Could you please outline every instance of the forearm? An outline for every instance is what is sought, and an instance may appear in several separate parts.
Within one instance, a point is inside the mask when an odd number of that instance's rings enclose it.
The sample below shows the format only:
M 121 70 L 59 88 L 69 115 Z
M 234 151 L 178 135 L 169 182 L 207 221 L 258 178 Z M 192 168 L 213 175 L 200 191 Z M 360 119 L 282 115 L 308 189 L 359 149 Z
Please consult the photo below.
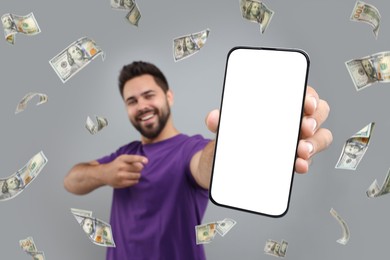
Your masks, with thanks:
M 80 195 L 86 194 L 106 184 L 105 183 L 103 178 L 104 174 L 104 164 L 100 164 L 96 163 L 97 164 L 87 163 L 79 163 L 74 166 L 69 172 L 64 180 L 64 186 L 66 190 L 70 192 L 75 194 Z
M 209 189 L 210 185 L 211 175 L 214 157 L 215 145 L 215 140 L 212 140 L 206 145 L 201 154 L 199 161 L 197 172 L 197 176 L 198 180 L 197 181 L 200 186 L 206 189 Z

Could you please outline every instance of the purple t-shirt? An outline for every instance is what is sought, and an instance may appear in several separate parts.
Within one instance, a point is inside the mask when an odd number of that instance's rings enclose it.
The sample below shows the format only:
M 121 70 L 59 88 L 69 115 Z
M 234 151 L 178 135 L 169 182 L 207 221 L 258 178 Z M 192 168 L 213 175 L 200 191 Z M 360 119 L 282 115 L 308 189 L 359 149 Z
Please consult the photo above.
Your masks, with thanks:
M 192 156 L 197 152 L 203 149 L 210 140 L 206 139 L 199 135 L 190 137 L 183 134 L 179 134 L 171 138 L 152 144 L 143 144 L 139 141 L 135 141 L 121 147 L 115 152 L 108 156 L 98 159 L 99 163 L 109 163 L 121 154 L 133 154 L 142 155 L 148 158 L 148 162 L 142 171 L 139 183 L 128 188 L 114 189 L 113 194 L 110 222 L 116 247 L 107 249 L 107 260 L 192 260 L 201 260 L 206 258 L 203 245 L 196 245 L 195 226 L 201 224 L 208 202 L 208 191 L 198 186 L 191 174 L 189 166 Z

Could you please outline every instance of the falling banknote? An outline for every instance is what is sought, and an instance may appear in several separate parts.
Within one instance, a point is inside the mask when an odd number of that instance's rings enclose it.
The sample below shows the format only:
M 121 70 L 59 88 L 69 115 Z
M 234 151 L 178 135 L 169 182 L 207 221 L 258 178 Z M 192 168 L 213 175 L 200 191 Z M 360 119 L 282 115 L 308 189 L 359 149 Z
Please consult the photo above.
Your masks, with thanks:
M 382 187 L 379 186 L 376 179 L 374 181 L 369 187 L 366 192 L 367 196 L 371 198 L 380 196 L 386 194 L 390 192 L 390 169 L 389 169 L 384 181 L 384 182 L 382 185 Z
M 356 170 L 357 167 L 366 151 L 368 147 L 372 132 L 376 122 L 372 122 L 359 131 L 348 139 L 345 143 L 341 154 L 335 168 L 340 169 Z
M 35 35 L 41 32 L 41 29 L 40 29 L 36 20 L 32 12 L 25 16 L 21 16 L 13 14 L 8 13 L 4 14 L 1 18 L 3 26 L 5 38 L 7 42 L 11 43 L 9 44 L 14 44 L 15 40 L 15 34 L 18 33 L 22 33 L 28 35 Z
M 203 244 L 210 243 L 214 238 L 216 234 L 216 223 L 212 222 L 214 223 L 208 223 L 200 225 L 195 226 L 196 240 L 196 244 Z
M 26 107 L 28 102 L 33 98 L 38 95 L 39 97 L 39 102 L 36 104 L 37 106 L 47 102 L 48 100 L 48 96 L 45 94 L 39 93 L 35 93 L 32 92 L 28 93 L 22 98 L 18 104 L 16 109 L 15 114 L 19 113 L 25 110 Z
M 32 237 L 28 237 L 25 239 L 23 239 L 19 241 L 19 244 L 23 251 L 29 255 L 33 257 L 34 260 L 43 260 L 45 259 L 44 252 L 40 251 L 38 251 L 36 246 L 34 242 Z
M 95 41 L 86 37 L 82 37 L 71 44 L 49 61 L 50 64 L 64 84 L 67 81 L 99 55 L 102 55 L 102 59 L 104 60 L 104 53 L 100 47 L 96 45 Z
M 244 18 L 252 22 L 254 22 L 260 24 L 260 32 L 263 34 L 268 26 L 275 12 L 268 8 L 265 4 L 260 1 L 254 0 L 240 0 L 240 8 L 243 19 Z
M 385 51 L 368 56 L 358 59 L 353 59 L 346 62 L 345 63 L 357 91 L 369 86 L 376 82 L 381 82 L 383 83 L 390 82 L 390 51 Z
M 8 200 L 15 197 L 19 194 L 36 178 L 48 161 L 43 152 L 42 151 L 32 157 L 25 165 L 25 166 L 20 169 L 16 172 L 8 177 L 4 179 L 0 179 L 0 201 Z
M 378 10 L 375 6 L 368 4 L 362 1 L 357 1 L 353 9 L 350 19 L 352 21 L 359 21 L 364 22 L 369 24 L 373 27 L 373 31 L 376 38 L 378 37 L 378 33 L 379 29 L 381 16 Z
M 115 247 L 115 245 L 112 233 L 111 225 L 99 219 L 92 217 L 92 212 L 80 209 L 71 208 L 71 211 L 73 215 L 82 228 L 89 238 L 91 242 L 95 244 L 100 246 L 111 247 Z
M 286 254 L 287 248 L 289 243 L 283 240 L 282 240 L 280 244 L 279 242 L 269 239 L 266 242 L 264 249 L 264 252 L 267 254 L 278 257 L 284 257 Z
M 196 244 L 203 244 L 210 243 L 214 238 L 216 234 L 217 233 L 223 237 L 224 236 L 236 225 L 236 221 L 232 219 L 228 218 L 225 218 L 224 220 L 213 222 L 195 226 L 196 242 Z
M 341 225 L 343 233 L 343 236 L 337 240 L 337 242 L 343 245 L 346 245 L 349 240 L 350 236 L 349 228 L 348 227 L 346 223 L 333 208 L 331 208 L 330 213 L 339 223 Z
M 205 30 L 195 33 L 182 36 L 178 37 L 173 40 L 173 47 L 174 61 L 178 61 L 191 56 L 192 55 L 198 52 L 205 44 L 209 35 L 210 31 L 209 29 L 205 29 Z
M 88 115 L 86 122 L 86 125 L 85 125 L 87 129 L 91 134 L 95 134 L 100 131 L 100 130 L 108 125 L 108 122 L 106 118 L 98 116 L 96 116 L 97 123 L 96 125 Z
M 225 219 L 221 221 L 217 221 L 217 223 L 216 230 L 219 235 L 224 236 L 229 232 L 231 228 L 236 225 L 237 222 L 234 220 L 229 218 L 225 218 Z
M 126 16 L 126 20 L 132 24 L 136 26 L 138 26 L 138 23 L 141 17 L 141 13 L 140 12 L 137 4 L 132 0 L 111 0 L 111 6 L 113 9 L 120 10 L 129 10 L 128 14 Z

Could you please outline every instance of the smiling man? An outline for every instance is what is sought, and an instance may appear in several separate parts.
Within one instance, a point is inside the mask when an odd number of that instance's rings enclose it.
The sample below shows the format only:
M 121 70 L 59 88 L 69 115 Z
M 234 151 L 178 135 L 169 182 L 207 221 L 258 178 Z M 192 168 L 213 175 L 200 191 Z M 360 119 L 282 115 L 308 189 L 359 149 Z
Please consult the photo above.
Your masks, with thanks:
M 114 260 L 124 259 L 199 260 L 206 259 L 203 245 L 196 245 L 195 226 L 201 224 L 208 202 L 208 195 L 215 144 L 214 140 L 206 139 L 199 135 L 189 136 L 181 133 L 175 128 L 170 111 L 174 100 L 173 94 L 163 73 L 154 64 L 138 61 L 122 67 L 119 78 L 119 89 L 125 104 L 130 122 L 141 133 L 141 140 L 128 143 L 109 155 L 93 161 L 75 164 L 65 178 L 64 185 L 67 190 L 75 194 L 86 194 L 101 186 L 108 185 L 114 188 L 110 221 L 116 248 L 107 248 L 107 259 Z M 304 173 L 308 171 L 310 159 L 314 154 L 328 147 L 333 139 L 330 131 L 319 127 L 326 120 L 329 110 L 327 103 L 319 98 L 315 90 L 309 87 L 304 108 L 305 114 L 301 128 L 302 136 L 298 148 L 298 156 L 295 167 L 296 172 Z M 218 124 L 219 114 L 216 110 L 209 113 L 206 119 L 207 128 L 215 134 Z

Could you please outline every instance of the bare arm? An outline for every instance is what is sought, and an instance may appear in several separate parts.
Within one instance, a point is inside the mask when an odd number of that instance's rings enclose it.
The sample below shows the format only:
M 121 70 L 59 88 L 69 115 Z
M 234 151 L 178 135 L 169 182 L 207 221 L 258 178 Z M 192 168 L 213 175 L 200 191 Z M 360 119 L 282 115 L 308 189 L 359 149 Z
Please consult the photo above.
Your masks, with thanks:
M 67 191 L 79 195 L 86 194 L 104 185 L 108 185 L 114 188 L 123 188 L 132 186 L 138 183 L 141 176 L 141 172 L 144 166 L 148 161 L 146 157 L 137 155 L 129 155 L 125 154 L 119 156 L 111 162 L 106 164 L 101 164 L 97 161 L 93 161 L 85 163 L 80 163 L 73 166 L 67 175 L 64 180 L 64 186 Z
M 104 164 L 100 164 L 96 161 L 90 161 L 92 162 L 81 163 L 74 165 L 71 169 L 67 175 L 64 180 L 64 186 L 66 190 L 70 192 L 75 194 L 80 195 L 86 194 L 105 184 L 102 177 L 104 174 Z
M 205 148 L 194 155 L 191 160 L 190 165 L 191 172 L 196 182 L 202 187 L 209 190 L 213 162 L 215 149 L 215 140 L 211 140 L 205 147 Z M 209 113 L 206 118 L 206 124 L 208 128 L 211 132 L 216 133 L 218 125 L 219 117 L 219 110 L 214 110 Z
M 202 187 L 206 189 L 209 189 L 210 184 L 212 167 L 215 148 L 215 140 L 212 140 L 207 144 L 203 150 L 198 152 L 192 157 L 190 165 L 191 172 L 196 182 Z

